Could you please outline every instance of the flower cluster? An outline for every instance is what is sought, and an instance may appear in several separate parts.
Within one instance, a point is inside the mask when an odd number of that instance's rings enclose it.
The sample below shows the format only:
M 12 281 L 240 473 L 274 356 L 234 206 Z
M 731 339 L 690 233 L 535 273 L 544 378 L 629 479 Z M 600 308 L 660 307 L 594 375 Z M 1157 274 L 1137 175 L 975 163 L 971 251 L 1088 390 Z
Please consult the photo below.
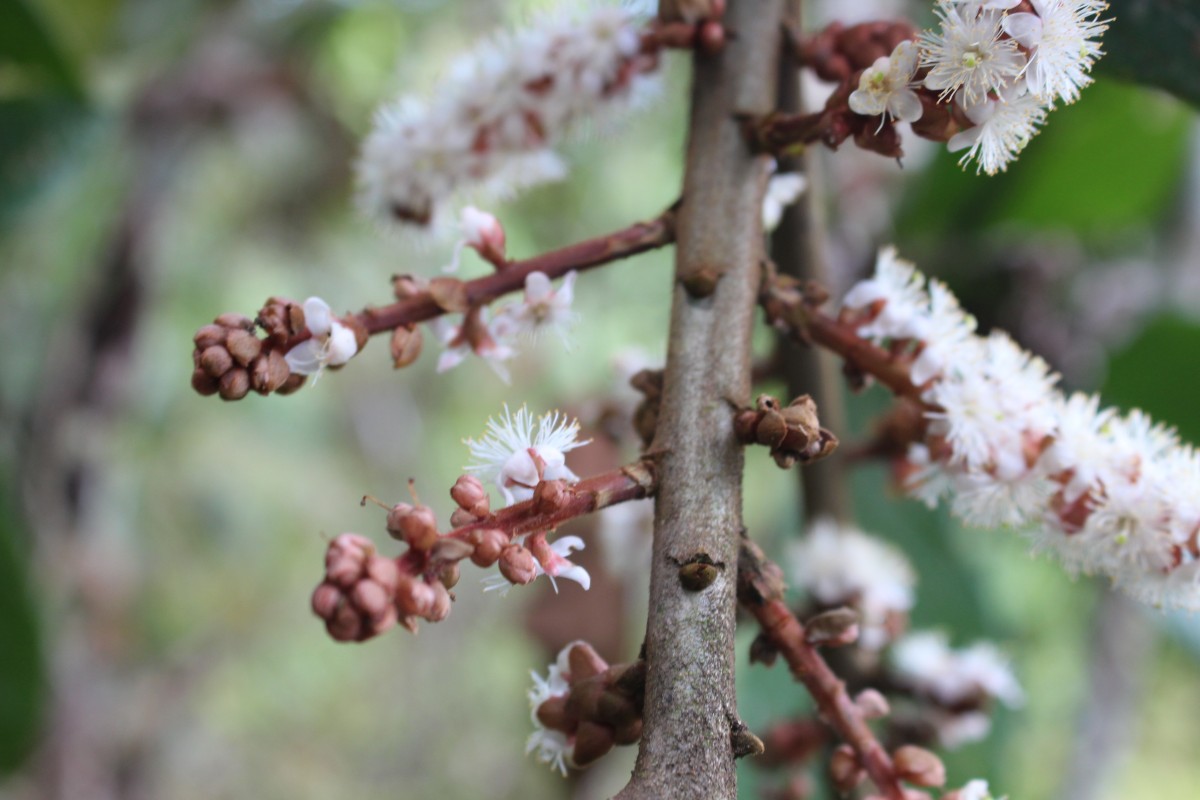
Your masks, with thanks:
M 1136 410 L 1124 414 L 1101 407 L 1098 397 L 1081 394 L 1066 396 L 1055 388 L 1057 378 L 1042 359 L 1026 351 L 1001 331 L 977 336 L 975 319 L 963 312 L 950 290 L 939 281 L 929 280 L 889 249 L 881 252 L 874 277 L 853 287 L 844 300 L 842 318 L 862 336 L 887 346 L 907 364 L 924 410 L 924 427 L 907 452 L 907 489 L 929 504 L 951 496 L 954 511 L 970 524 L 986 527 L 1015 526 L 1030 529 L 1036 548 L 1056 554 L 1070 571 L 1108 575 L 1118 587 L 1144 602 L 1200 609 L 1200 457 L 1171 431 Z
M 534 683 L 528 693 L 534 730 L 527 740 L 526 751 L 566 776 L 568 768 L 585 768 L 617 745 L 633 744 L 641 737 L 645 670 L 643 662 L 610 666 L 585 641 L 575 641 L 563 648 L 548 669 L 544 678 L 536 672 L 531 673 Z
M 524 405 L 514 415 L 506 405 L 500 419 L 489 419 L 485 435 L 480 439 L 465 439 L 474 462 L 464 468 L 469 472 L 480 473 L 495 483 L 508 505 L 532 499 L 537 485 L 543 481 L 564 480 L 573 484 L 580 479 L 565 465 L 565 453 L 587 444 L 590 440 L 578 441 L 579 423 L 556 411 L 535 418 Z
M 977 169 L 990 175 L 1005 169 L 1033 137 L 1056 102 L 1073 103 L 1091 79 L 1089 72 L 1101 52 L 1097 39 L 1108 27 L 1100 15 L 1108 8 L 1105 0 L 1029 0 L 1030 11 L 1010 13 L 1022 0 L 939 0 L 935 12 L 941 24 L 938 30 L 924 32 L 919 39 L 921 66 L 928 69 L 922 85 L 940 93 L 940 100 L 953 101 L 972 124 L 948 140 L 950 151 L 967 150 L 960 163 L 976 160 Z M 903 88 L 896 87 L 893 96 L 902 97 Z
M 852 606 L 860 613 L 859 645 L 870 650 L 878 650 L 893 639 L 914 603 L 915 574 L 907 559 L 896 548 L 851 526 L 826 517 L 815 520 L 810 526 L 806 537 L 793 545 L 789 554 L 789 576 L 798 589 L 805 591 L 824 607 Z
M 657 62 L 656 54 L 643 52 L 642 40 L 633 17 L 623 9 L 598 7 L 580 15 L 545 20 L 538 26 L 479 43 L 453 64 L 430 100 L 406 96 L 378 111 L 374 129 L 365 141 L 358 168 L 361 204 L 368 213 L 381 218 L 428 224 L 448 197 L 471 185 L 495 192 L 560 178 L 566 169 L 551 147 L 573 123 L 638 97 Z
M 923 715 L 933 721 L 941 745 L 952 748 L 984 738 L 990 729 L 990 718 L 985 709 L 992 702 L 997 700 L 1012 708 L 1023 703 L 1024 696 L 1005 658 L 990 642 L 979 642 L 960 650 L 951 649 L 945 635 L 939 632 L 923 631 L 910 634 L 897 641 L 890 651 L 891 663 L 897 683 L 934 704 L 938 711 Z

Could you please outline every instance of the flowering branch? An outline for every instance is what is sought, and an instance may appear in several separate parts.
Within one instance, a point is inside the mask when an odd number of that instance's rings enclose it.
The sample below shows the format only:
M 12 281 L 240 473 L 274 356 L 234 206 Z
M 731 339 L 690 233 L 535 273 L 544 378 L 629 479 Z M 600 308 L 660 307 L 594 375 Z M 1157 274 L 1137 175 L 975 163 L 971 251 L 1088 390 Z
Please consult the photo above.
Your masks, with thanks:
M 669 208 L 654 219 L 524 260 L 496 262 L 496 272 L 468 282 L 445 276 L 433 279 L 427 287 L 416 286 L 414 281 L 396 279 L 399 301 L 382 307 L 371 306 L 340 318 L 332 317 L 326 304 L 314 298 L 303 304 L 272 297 L 254 320 L 239 314 L 222 314 L 195 334 L 193 388 L 202 395 L 219 394 L 225 400 L 240 400 L 250 392 L 287 394 L 299 388 L 306 375 L 325 367 L 339 367 L 364 347 L 370 335 L 393 331 L 392 354 L 397 367 L 408 365 L 419 356 L 421 344 L 415 325 L 455 311 L 466 314 L 462 335 L 470 340 L 474 325 L 486 334 L 479 309 L 501 296 L 524 289 L 530 276 L 538 272 L 550 280 L 603 265 L 673 243 L 675 212 Z M 260 340 L 255 330 L 260 327 L 267 335 Z M 304 351 L 304 359 L 296 359 L 297 347 Z M 319 318 L 320 328 L 312 321 Z
M 795 678 L 805 686 L 817 704 L 823 718 L 853 750 L 858 763 L 888 800 L 904 800 L 905 792 L 892 759 L 867 725 L 862 710 L 848 694 L 844 684 L 832 671 L 810 640 L 811 636 L 783 601 L 783 585 L 779 568 L 766 560 L 759 547 L 743 536 L 738 561 L 738 601 L 760 624 L 775 653 L 783 656 Z

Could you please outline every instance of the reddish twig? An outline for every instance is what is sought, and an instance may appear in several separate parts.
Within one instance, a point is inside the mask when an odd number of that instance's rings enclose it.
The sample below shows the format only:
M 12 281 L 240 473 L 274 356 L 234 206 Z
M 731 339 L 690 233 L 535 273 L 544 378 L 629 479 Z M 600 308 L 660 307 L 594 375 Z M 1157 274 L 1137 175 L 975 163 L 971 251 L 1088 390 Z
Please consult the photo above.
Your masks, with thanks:
M 759 548 L 748 539 L 743 538 L 738 563 L 738 602 L 755 617 L 776 652 L 784 658 L 793 676 L 804 685 L 817 704 L 821 717 L 854 751 L 861 766 L 887 800 L 904 800 L 905 792 L 891 758 L 865 722 L 862 712 L 849 695 L 844 684 L 833 672 L 814 645 L 806 640 L 804 627 L 783 601 L 783 586 L 778 567 L 766 560 Z
M 462 296 L 469 307 L 483 305 L 505 294 L 521 290 L 530 273 L 541 272 L 553 280 L 573 271 L 583 271 L 667 245 L 674 241 L 674 210 L 667 210 L 652 220 L 633 224 L 627 228 L 520 261 L 509 262 L 504 268 L 486 276 L 462 283 Z M 371 335 L 393 330 L 398 327 L 426 321 L 446 313 L 431 291 L 426 290 L 387 306 L 367 308 L 353 316 Z

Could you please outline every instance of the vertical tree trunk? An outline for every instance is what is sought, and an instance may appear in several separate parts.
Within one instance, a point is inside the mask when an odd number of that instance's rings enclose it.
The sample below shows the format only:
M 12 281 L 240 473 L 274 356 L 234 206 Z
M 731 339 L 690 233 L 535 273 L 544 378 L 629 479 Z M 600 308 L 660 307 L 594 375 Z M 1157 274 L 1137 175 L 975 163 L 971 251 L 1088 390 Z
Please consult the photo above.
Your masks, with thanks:
M 742 137 L 737 113 L 766 113 L 774 104 L 783 0 L 731 0 L 725 22 L 731 38 L 721 55 L 697 54 L 682 207 L 678 218 L 675 287 L 663 400 L 654 449 L 661 452 L 646 650 L 648 672 L 643 734 L 634 775 L 620 798 L 736 798 L 731 726 L 737 720 L 733 673 L 737 544 L 741 523 L 743 453 L 732 432 L 733 403 L 747 403 L 750 386 L 750 344 L 763 251 L 760 217 L 767 160 L 752 155 Z M 705 557 L 718 567 L 716 581 L 697 592 L 680 584 L 680 566 Z

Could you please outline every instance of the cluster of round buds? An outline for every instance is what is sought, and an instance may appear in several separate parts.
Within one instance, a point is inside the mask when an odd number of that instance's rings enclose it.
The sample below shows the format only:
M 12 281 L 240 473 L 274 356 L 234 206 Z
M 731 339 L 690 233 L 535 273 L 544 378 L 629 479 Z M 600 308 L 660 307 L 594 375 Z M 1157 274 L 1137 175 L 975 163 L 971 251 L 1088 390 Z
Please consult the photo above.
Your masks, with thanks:
M 269 299 L 254 321 L 240 314 L 226 313 L 199 329 L 194 337 L 194 357 L 193 388 L 202 395 L 219 394 L 224 400 L 239 400 L 252 391 L 262 395 L 292 393 L 303 385 L 307 375 L 318 374 L 325 368 L 335 369 L 344 364 L 364 346 L 368 337 L 366 329 L 353 316 L 343 320 L 333 316 L 328 305 L 319 298 L 310 298 L 302 304 L 283 298 L 274 297 Z M 266 335 L 260 339 L 255 331 L 261 328 Z
M 527 741 L 526 753 L 535 753 L 539 761 L 548 764 L 565 776 L 568 768 L 581 768 L 590 765 L 617 745 L 632 744 L 640 739 L 642 727 L 642 708 L 644 699 L 645 661 L 609 666 L 587 642 L 576 641 L 563 648 L 548 669 L 546 678 L 532 672 L 534 685 L 529 692 L 532 722 L 536 728 Z
M 766 445 L 779 468 L 787 469 L 798 463 L 810 463 L 830 455 L 838 447 L 838 440 L 834 434 L 820 426 L 816 404 L 809 395 L 802 395 L 785 407 L 775 398 L 768 395 L 759 395 L 755 409 L 743 409 L 734 418 L 734 431 L 743 443 Z
M 327 550 L 325 579 L 314 591 L 311 599 L 313 612 L 325 621 L 328 633 L 337 641 L 362 641 L 382 633 L 396 624 L 398 617 L 395 599 L 401 573 L 395 560 L 378 555 L 370 539 L 351 533 L 343 533 L 330 542 Z
M 194 369 L 191 386 L 199 393 L 206 396 L 218 394 L 225 400 L 239 400 L 253 390 L 263 395 L 273 393 L 288 394 L 300 388 L 306 376 L 292 374 L 282 351 L 271 347 L 255 334 L 255 322 L 242 315 L 227 313 L 216 318 L 213 323 L 201 327 L 194 336 Z

